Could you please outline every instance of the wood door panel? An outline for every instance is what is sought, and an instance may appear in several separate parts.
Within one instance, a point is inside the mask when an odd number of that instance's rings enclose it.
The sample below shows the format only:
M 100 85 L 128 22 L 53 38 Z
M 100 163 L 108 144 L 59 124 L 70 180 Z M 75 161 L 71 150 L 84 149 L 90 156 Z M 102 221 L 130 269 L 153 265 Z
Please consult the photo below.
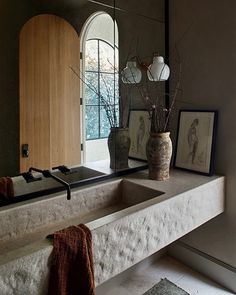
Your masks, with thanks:
M 20 157 L 20 171 L 25 171 L 31 166 L 46 169 L 59 165 L 66 165 L 70 166 L 80 164 L 81 160 L 80 141 L 80 115 L 79 82 L 71 70 L 70 66 L 77 68 L 80 64 L 79 49 L 79 39 L 77 34 L 73 27 L 64 20 L 54 15 L 39 15 L 28 21 L 21 30 L 20 39 L 20 146 L 28 142 L 30 154 L 28 158 Z
M 20 35 L 20 144 L 28 143 L 30 155 L 29 158 L 21 158 L 20 160 L 21 171 L 25 171 L 31 166 L 42 168 L 48 168 L 50 161 L 50 127 L 49 118 L 50 102 L 48 98 L 49 96 L 49 85 L 47 79 L 49 71 L 47 63 L 49 57 L 48 52 L 48 35 L 47 31 L 40 27 L 37 17 L 29 21 L 31 22 L 25 25 Z

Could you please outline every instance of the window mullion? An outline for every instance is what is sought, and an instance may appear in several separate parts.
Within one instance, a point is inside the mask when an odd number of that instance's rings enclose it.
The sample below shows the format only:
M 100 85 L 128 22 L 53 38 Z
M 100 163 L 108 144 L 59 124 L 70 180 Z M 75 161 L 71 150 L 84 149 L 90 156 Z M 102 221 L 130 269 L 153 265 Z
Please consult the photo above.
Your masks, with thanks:
M 99 131 L 98 129 L 99 138 L 101 138 L 101 118 L 100 109 L 101 101 L 100 97 L 101 93 L 100 90 L 101 92 L 100 82 L 101 84 L 100 78 L 101 80 L 101 74 L 100 69 L 101 71 L 100 64 L 100 42 L 101 41 L 97 40 L 98 44 L 98 72 L 98 94 L 99 92 L 98 102 L 99 108 L 98 113 L 99 119 L 98 117 L 98 122 L 99 126 L 98 124 Z

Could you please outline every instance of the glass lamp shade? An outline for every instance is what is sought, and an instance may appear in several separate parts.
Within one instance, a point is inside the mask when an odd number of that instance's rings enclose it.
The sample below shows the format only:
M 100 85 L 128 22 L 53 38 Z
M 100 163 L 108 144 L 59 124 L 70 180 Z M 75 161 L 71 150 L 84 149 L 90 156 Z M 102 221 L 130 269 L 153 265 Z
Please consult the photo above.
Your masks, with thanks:
M 152 81 L 164 81 L 168 80 L 170 73 L 170 68 L 164 62 L 164 58 L 161 56 L 154 56 L 153 61 L 153 63 L 148 67 L 147 74 L 149 80 Z
M 141 70 L 137 67 L 137 63 L 134 61 L 128 61 L 126 65 L 126 68 L 123 69 L 121 77 L 123 83 L 128 84 L 133 84 L 140 83 L 142 76 Z

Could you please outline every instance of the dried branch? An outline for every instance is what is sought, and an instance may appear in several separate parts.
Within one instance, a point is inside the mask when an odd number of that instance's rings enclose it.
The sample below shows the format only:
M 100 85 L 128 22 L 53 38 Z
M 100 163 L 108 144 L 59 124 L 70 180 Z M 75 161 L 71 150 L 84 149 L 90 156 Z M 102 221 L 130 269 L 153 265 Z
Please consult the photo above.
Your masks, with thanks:
M 103 75 L 100 76 L 102 77 L 105 87 L 107 96 L 106 98 L 102 95 L 96 89 L 91 83 L 92 82 L 88 81 L 82 71 L 81 70 L 79 75 L 77 72 L 78 71 L 75 71 L 73 67 L 69 66 L 69 67 L 78 78 L 94 93 L 95 93 L 100 100 L 104 109 L 110 125 L 110 127 L 118 127 L 117 113 L 118 109 L 117 110 L 117 105 L 115 102 L 115 97 L 112 99 L 114 99 L 114 103 L 111 103 L 111 94 Z

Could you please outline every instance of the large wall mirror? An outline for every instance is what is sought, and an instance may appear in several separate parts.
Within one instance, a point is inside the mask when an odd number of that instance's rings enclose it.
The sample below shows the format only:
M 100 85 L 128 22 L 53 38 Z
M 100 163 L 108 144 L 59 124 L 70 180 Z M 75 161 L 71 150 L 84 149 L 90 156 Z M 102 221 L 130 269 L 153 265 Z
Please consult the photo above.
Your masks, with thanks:
M 49 0 L 33 1 L 26 0 L 9 3 L 3 0 L 0 5 L 0 34 L 1 38 L 0 59 L 2 74 L 0 80 L 0 133 L 1 137 L 0 148 L 0 176 L 14 176 L 26 171 L 32 166 L 42 169 L 50 169 L 55 166 L 64 165 L 71 167 L 90 164 L 90 168 L 96 167 L 95 161 L 109 161 L 107 138 L 110 131 L 110 124 L 114 117 L 109 118 L 109 110 L 104 107 L 104 99 L 98 99 L 99 94 L 106 98 L 114 107 L 117 121 L 122 120 L 123 127 L 129 127 L 130 110 L 145 110 L 145 105 L 138 88 L 122 83 L 120 74 L 129 61 L 139 61 L 138 67 L 151 62 L 154 53 L 158 52 L 162 57 L 166 55 L 166 0 L 119 1 L 67 0 L 53 1 Z M 148 88 L 155 96 L 156 87 L 153 83 L 149 83 Z M 142 166 L 146 163 L 135 159 L 131 165 Z M 141 83 L 147 83 L 147 77 L 141 67 L 142 75 Z M 164 89 L 165 83 L 158 87 Z M 118 102 L 122 96 L 122 104 Z

